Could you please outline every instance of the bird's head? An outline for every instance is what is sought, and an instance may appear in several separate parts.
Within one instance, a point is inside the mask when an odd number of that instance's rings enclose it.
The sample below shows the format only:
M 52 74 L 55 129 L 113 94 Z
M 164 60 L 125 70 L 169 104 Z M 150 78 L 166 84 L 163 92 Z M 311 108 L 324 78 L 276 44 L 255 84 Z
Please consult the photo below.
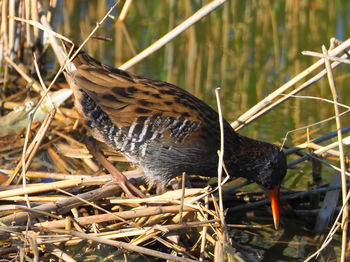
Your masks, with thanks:
M 268 153 L 265 158 L 264 163 L 261 167 L 257 172 L 257 176 L 253 180 L 259 185 L 266 191 L 269 196 L 271 203 L 272 212 L 274 223 L 275 228 L 278 229 L 279 223 L 279 198 L 280 186 L 284 177 L 285 177 L 287 168 L 286 158 L 283 152 L 280 148 L 274 145 L 270 144 L 269 145 L 272 149 L 267 151 Z

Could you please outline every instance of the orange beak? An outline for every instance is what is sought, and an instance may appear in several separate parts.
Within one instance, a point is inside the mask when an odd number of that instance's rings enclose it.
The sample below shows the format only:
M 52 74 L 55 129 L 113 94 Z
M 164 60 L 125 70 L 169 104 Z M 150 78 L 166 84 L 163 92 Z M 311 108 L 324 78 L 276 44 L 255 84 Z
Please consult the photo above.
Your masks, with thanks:
M 270 199 L 272 212 L 274 224 L 275 229 L 278 230 L 279 224 L 279 186 L 275 186 L 274 188 L 268 191 L 268 194 Z

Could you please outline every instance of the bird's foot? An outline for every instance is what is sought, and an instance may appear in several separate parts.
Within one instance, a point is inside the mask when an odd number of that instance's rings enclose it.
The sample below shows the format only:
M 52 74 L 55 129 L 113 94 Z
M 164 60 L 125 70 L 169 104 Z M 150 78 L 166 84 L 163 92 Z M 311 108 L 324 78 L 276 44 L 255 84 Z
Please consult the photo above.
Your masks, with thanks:
M 109 171 L 113 178 L 115 182 L 119 184 L 119 185 L 129 198 L 135 198 L 137 197 L 144 198 L 145 196 L 140 190 L 131 183 L 128 180 L 115 166 L 111 164 L 103 154 L 103 153 L 96 149 L 95 143 L 95 139 L 91 137 L 87 137 L 85 140 L 86 145 L 91 154 Z

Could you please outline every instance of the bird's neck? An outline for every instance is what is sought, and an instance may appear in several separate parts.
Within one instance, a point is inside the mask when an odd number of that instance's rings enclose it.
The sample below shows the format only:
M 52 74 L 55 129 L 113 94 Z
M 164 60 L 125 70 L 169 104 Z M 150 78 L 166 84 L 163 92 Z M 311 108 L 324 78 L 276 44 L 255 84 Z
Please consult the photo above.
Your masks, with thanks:
M 270 161 L 269 160 L 272 156 L 276 146 L 271 144 L 260 141 L 255 140 L 244 136 L 238 135 L 238 143 L 231 143 L 230 139 L 225 140 L 225 162 L 228 172 L 234 177 L 243 177 L 252 180 L 267 166 Z

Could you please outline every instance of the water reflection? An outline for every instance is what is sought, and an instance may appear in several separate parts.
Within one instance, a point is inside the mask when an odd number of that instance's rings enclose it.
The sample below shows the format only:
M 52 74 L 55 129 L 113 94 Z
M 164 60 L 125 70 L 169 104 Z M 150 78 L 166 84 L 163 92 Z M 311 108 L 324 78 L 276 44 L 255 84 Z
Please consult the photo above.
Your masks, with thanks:
M 320 51 L 321 44 L 328 44 L 330 38 L 336 35 L 342 39 L 349 33 L 349 25 L 345 11 L 349 9 L 349 3 L 337 4 L 332 1 L 297 1 L 292 1 L 230 1 L 181 35 L 171 43 L 132 68 L 133 72 L 153 78 L 166 80 L 185 88 L 215 107 L 213 89 L 218 86 L 222 87 L 223 110 L 227 119 L 232 121 L 262 98 L 310 65 L 316 59 L 300 55 L 302 50 Z M 114 26 L 111 21 L 102 26 L 97 35 L 109 36 L 114 42 L 90 41 L 85 48 L 98 59 L 113 65 L 118 66 L 145 48 L 192 14 L 202 5 L 202 1 L 193 2 L 187 1 L 134 1 L 123 25 Z M 251 136 L 274 141 L 280 140 L 287 131 L 328 117 L 332 112 L 332 106 L 320 101 L 310 101 L 302 99 L 292 99 L 258 121 L 250 127 L 245 128 L 242 132 Z M 79 43 L 87 36 L 108 7 L 107 1 L 64 1 L 62 5 L 62 20 L 58 30 Z M 336 75 L 341 99 L 345 104 L 350 101 L 345 91 L 348 87 L 347 76 L 342 74 L 347 68 L 343 66 Z M 328 83 L 322 81 L 301 94 L 330 98 Z M 328 124 L 325 133 L 335 126 Z M 115 14 L 120 13 L 120 7 Z

